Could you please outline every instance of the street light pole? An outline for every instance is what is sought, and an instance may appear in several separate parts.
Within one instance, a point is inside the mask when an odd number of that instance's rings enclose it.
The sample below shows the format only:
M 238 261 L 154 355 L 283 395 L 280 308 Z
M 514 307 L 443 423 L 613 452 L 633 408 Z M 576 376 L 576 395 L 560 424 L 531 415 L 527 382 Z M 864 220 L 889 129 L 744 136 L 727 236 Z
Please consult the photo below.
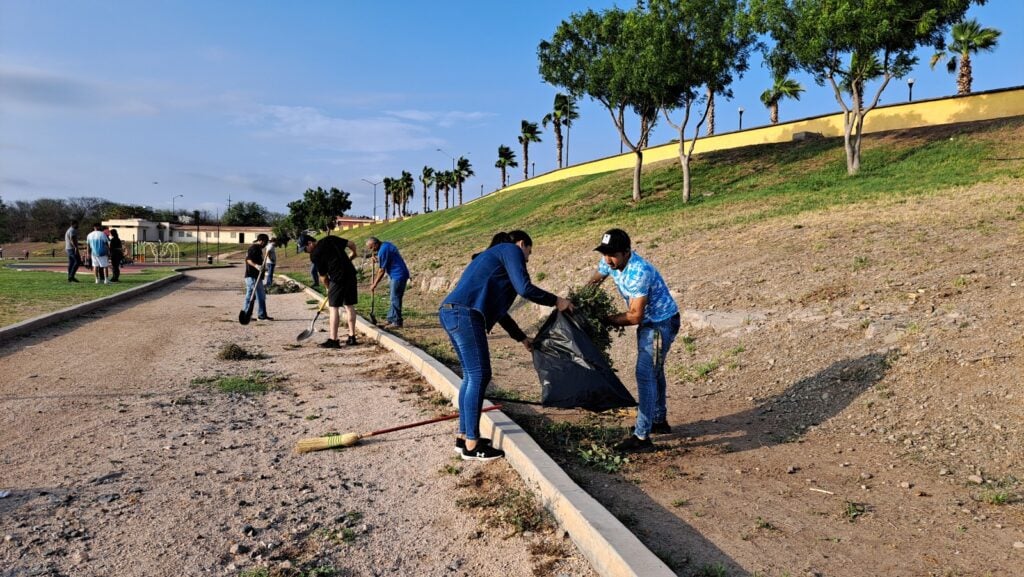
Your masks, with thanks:
M 912 92 L 913 86 L 915 82 L 915 79 L 911 77 L 907 79 L 908 89 L 908 102 L 912 102 L 913 101 Z
M 739 125 L 738 129 L 742 132 L 742 119 L 744 111 L 744 109 L 742 106 L 738 108 L 739 118 Z
M 183 197 L 183 194 L 179 194 L 177 195 L 172 197 L 172 219 L 174 219 L 175 211 L 175 202 L 176 198 Z
M 381 182 L 374 182 L 364 178 L 360 179 L 372 185 L 373 187 L 373 219 L 376 223 L 376 186 Z

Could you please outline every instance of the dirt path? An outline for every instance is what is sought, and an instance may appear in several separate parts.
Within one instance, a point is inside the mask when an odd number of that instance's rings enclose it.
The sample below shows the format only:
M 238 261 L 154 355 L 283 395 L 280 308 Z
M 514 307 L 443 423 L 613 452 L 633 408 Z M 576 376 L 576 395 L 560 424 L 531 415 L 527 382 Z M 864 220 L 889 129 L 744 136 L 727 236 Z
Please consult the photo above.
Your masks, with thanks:
M 5 345 L 0 388 L 0 495 L 0 560 L 0 575 L 306 575 L 320 567 L 319 575 L 593 575 L 569 541 L 524 499 L 524 486 L 505 463 L 465 465 L 451 453 L 452 426 L 441 424 L 371 439 L 349 449 L 300 455 L 293 451 L 296 440 L 330 431 L 365 431 L 430 418 L 439 408 L 424 401 L 415 376 L 381 349 L 369 344 L 335 352 L 315 348 L 323 333 L 297 348 L 294 338 L 313 316 L 304 294 L 270 295 L 268 308 L 275 321 L 239 326 L 236 315 L 242 301 L 238 269 L 198 271 L 173 287 Z M 208 381 L 221 376 L 245 375 L 262 370 L 278 387 L 264 395 L 225 394 Z M 265 356 L 264 360 L 219 361 L 218 350 L 232 342 Z M 471 510 L 465 503 L 489 506 Z M 506 522 L 492 518 L 501 511 Z

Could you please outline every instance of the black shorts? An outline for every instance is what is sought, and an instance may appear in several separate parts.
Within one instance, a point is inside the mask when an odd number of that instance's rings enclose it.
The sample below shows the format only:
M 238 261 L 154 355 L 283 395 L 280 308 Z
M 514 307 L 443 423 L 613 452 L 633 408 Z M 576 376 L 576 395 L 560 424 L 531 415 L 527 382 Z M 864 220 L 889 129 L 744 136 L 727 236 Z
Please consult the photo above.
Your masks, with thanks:
M 346 278 L 339 281 L 331 280 L 328 290 L 328 304 L 332 307 L 339 307 L 345 305 L 356 305 L 358 301 L 357 290 L 357 286 L 354 278 Z

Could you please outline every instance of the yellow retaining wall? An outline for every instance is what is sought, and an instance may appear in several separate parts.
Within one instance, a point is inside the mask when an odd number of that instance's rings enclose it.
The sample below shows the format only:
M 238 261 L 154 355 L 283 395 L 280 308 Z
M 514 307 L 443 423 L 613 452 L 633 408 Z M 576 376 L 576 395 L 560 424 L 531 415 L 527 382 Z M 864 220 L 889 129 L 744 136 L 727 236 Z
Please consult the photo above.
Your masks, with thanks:
M 865 118 L 864 133 L 868 133 L 1010 117 L 1024 115 L 1024 86 L 1007 89 L 879 107 L 869 112 Z M 843 136 L 843 114 L 839 113 L 701 138 L 697 140 L 694 154 L 760 144 L 786 142 L 791 141 L 794 134 L 801 132 L 818 133 L 826 137 Z M 635 155 L 630 152 L 549 172 L 507 187 L 501 191 L 514 190 L 575 177 L 633 168 L 635 164 Z M 674 142 L 644 149 L 643 165 L 679 158 L 679 143 Z

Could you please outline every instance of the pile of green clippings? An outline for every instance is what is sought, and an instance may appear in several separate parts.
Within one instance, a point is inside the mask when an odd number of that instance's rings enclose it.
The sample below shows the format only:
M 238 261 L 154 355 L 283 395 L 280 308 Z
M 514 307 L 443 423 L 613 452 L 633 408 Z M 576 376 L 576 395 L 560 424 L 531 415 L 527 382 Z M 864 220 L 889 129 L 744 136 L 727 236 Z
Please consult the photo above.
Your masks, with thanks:
M 599 286 L 589 285 L 571 288 L 567 297 L 574 305 L 574 316 L 580 323 L 583 330 L 602 354 L 609 365 L 613 365 L 609 353 L 612 342 L 612 334 L 621 335 L 625 328 L 613 326 L 607 323 L 605 319 L 619 312 L 613 302 L 613 298 Z

